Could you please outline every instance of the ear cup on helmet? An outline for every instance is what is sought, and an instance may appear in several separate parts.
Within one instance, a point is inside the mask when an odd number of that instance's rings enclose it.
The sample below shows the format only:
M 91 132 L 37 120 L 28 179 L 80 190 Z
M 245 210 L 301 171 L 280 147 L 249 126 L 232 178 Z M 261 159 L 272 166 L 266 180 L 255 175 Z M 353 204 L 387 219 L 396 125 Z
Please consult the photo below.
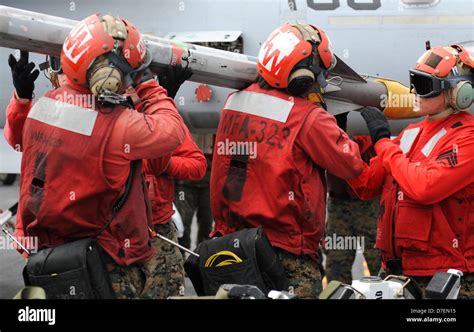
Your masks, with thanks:
M 122 85 L 122 75 L 121 71 L 117 68 L 112 66 L 107 65 L 99 68 L 94 71 L 91 75 L 89 79 L 89 86 L 92 93 L 97 96 L 105 90 L 108 90 L 112 92 L 117 93 L 120 89 Z
M 116 67 L 111 65 L 106 62 L 102 62 L 94 65 L 91 71 L 88 79 L 89 87 L 92 93 L 96 96 L 100 95 L 104 90 L 108 90 L 114 93 L 118 93 L 122 85 L 123 79 L 123 75 L 121 71 Z
M 451 89 L 449 95 L 450 103 L 452 107 L 458 110 L 464 110 L 468 108 L 472 105 L 473 101 L 473 96 L 474 92 L 472 84 L 468 81 L 460 81 L 455 88 Z
M 287 90 L 289 93 L 295 96 L 299 96 L 309 91 L 313 86 L 315 82 L 315 78 L 314 73 L 310 70 L 306 68 L 300 68 L 293 71 L 290 75 Z

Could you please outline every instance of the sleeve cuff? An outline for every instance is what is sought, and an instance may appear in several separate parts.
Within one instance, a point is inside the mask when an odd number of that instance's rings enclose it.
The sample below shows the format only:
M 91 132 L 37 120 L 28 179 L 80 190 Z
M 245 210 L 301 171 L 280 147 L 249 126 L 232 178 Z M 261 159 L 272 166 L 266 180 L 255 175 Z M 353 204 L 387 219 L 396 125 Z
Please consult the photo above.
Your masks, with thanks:
M 385 152 L 388 146 L 390 146 L 394 145 L 394 144 L 390 138 L 383 138 L 376 142 L 376 143 L 374 146 L 374 148 L 376 152 L 377 155 L 379 155 L 383 154 L 384 150 Z
M 151 79 L 147 81 L 139 84 L 135 87 L 135 90 L 138 96 L 141 97 L 140 92 L 141 94 L 143 90 L 148 88 L 151 87 L 155 87 L 159 86 L 158 82 L 156 80 L 152 79 Z
M 32 101 L 32 100 L 25 99 L 21 99 L 16 95 L 16 91 L 14 91 L 12 98 L 12 103 L 14 103 L 18 112 L 20 112 L 24 113 L 29 111 L 31 107 Z

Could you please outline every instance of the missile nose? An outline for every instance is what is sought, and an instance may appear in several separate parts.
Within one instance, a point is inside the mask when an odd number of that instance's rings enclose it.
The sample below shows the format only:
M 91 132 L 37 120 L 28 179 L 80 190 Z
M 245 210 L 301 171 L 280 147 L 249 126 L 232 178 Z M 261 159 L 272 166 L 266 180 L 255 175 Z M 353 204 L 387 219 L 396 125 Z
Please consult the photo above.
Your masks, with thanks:
M 421 115 L 414 111 L 414 95 L 410 91 L 408 87 L 397 81 L 384 79 L 376 79 L 376 81 L 385 85 L 387 91 L 385 97 L 385 107 L 383 111 L 384 115 L 388 118 L 393 119 L 405 119 L 417 117 Z

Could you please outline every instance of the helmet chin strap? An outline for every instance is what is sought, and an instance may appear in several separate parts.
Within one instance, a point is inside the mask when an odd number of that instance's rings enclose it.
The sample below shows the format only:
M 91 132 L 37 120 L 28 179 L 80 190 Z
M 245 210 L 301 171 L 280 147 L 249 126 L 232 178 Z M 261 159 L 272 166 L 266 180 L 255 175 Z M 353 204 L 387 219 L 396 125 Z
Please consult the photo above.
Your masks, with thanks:
M 455 114 L 459 112 L 459 110 L 457 110 L 451 105 L 449 101 L 449 97 L 447 96 L 446 92 L 444 92 L 444 96 L 446 108 L 442 111 L 438 113 L 434 114 L 428 114 L 427 116 L 429 120 L 436 120 Z
M 442 112 L 430 115 L 428 115 L 428 119 L 433 120 L 437 120 L 448 116 L 453 114 L 457 113 L 450 105 L 448 108 L 443 111 Z

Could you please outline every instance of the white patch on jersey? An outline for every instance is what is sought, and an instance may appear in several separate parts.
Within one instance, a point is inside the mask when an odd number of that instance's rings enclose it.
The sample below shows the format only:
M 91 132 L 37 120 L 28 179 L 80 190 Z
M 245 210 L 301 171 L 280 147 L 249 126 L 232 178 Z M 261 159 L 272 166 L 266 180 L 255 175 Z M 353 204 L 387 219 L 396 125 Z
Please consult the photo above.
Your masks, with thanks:
M 88 136 L 91 136 L 97 118 L 98 112 L 94 110 L 84 108 L 59 101 L 46 97 L 42 97 L 34 104 L 28 115 L 28 117 L 52 126 L 77 133 Z
M 422 149 L 421 152 L 426 156 L 424 157 L 428 157 L 436 145 L 439 141 L 447 132 L 443 127 L 442 129 L 435 134 L 425 145 Z
M 420 131 L 420 130 L 419 126 L 418 128 L 414 128 L 405 130 L 400 141 L 400 147 L 403 153 L 406 154 L 411 149 L 412 145 L 414 142 Z
M 285 123 L 294 105 L 293 100 L 287 100 L 276 97 L 270 96 L 260 93 L 245 91 L 241 91 L 231 95 L 228 99 L 224 107 L 226 109 L 251 114 Z

